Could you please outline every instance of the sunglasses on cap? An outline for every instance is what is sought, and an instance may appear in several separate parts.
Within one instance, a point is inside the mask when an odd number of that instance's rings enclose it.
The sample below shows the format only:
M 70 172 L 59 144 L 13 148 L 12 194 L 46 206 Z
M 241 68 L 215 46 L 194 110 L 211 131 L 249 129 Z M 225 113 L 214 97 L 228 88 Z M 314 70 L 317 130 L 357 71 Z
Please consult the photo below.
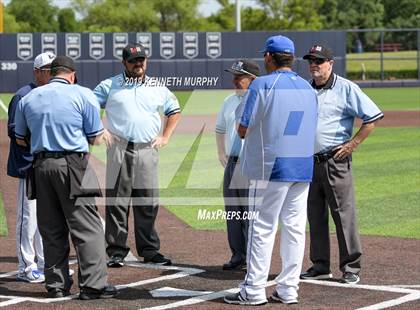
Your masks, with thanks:
M 326 62 L 327 60 L 328 62 L 328 59 L 320 58 L 308 58 L 307 60 L 309 64 L 313 64 L 320 65 Z
M 128 63 L 133 64 L 137 63 L 138 61 L 142 62 L 146 59 L 143 57 L 136 57 L 138 58 L 134 58 L 127 61 Z

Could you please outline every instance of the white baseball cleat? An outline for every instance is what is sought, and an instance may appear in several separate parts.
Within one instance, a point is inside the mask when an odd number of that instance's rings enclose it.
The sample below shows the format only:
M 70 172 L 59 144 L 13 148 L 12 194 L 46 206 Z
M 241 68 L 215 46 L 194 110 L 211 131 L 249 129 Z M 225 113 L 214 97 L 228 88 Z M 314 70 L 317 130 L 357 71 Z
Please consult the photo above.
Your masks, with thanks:
M 19 272 L 16 277 L 16 280 L 21 282 L 36 283 L 41 283 L 45 282 L 45 278 L 44 273 L 38 270 L 30 270 L 26 272 Z

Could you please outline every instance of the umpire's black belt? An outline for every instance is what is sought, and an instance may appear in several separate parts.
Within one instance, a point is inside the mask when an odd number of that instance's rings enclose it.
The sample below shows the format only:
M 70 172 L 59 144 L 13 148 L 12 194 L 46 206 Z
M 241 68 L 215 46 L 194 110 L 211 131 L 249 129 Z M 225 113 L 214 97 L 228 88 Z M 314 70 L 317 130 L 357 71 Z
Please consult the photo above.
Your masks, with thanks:
M 36 154 L 35 155 L 35 159 L 40 159 L 53 158 L 57 159 L 60 158 L 64 158 L 64 157 L 69 155 L 76 154 L 80 156 L 82 159 L 86 154 L 87 153 L 79 152 L 62 151 L 58 151 L 56 152 L 40 152 Z
M 324 153 L 320 153 L 314 154 L 314 162 L 316 163 L 320 163 L 324 162 L 328 160 L 334 156 L 338 150 L 334 150 L 329 152 Z
M 240 158 L 241 157 L 235 156 L 229 156 L 229 160 L 235 163 L 238 162 L 239 162 Z
M 147 148 L 151 147 L 152 143 L 153 142 L 148 142 L 144 143 L 140 142 L 138 143 L 127 140 L 119 136 L 115 135 L 113 135 L 113 138 L 122 146 L 126 146 L 127 149 L 138 149 Z

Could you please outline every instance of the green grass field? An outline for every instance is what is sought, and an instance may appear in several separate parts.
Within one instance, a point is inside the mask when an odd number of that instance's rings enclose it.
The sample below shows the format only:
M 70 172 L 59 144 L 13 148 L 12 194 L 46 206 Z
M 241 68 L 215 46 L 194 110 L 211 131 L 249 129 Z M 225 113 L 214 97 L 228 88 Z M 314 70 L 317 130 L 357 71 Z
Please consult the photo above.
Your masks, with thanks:
M 359 223 L 361 234 L 416 238 L 420 238 L 420 216 L 418 209 L 420 202 L 420 128 L 378 128 L 354 154 L 354 169 Z M 221 189 L 223 170 L 217 160 L 214 134 L 193 135 L 185 134 L 175 134 L 168 145 L 160 151 L 160 160 L 159 173 L 162 202 L 172 212 L 189 225 L 197 229 L 226 229 L 224 220 L 197 221 L 198 210 L 204 208 L 211 210 L 221 209 L 223 204 Z M 366 89 L 367 94 L 384 110 L 420 110 L 420 88 L 388 88 L 384 89 Z M 222 100 L 230 92 L 201 91 L 192 93 L 188 92 L 177 92 L 176 94 L 184 107 L 183 115 L 214 114 L 219 110 Z M 92 148 L 93 153 L 105 162 L 106 154 L 104 146 Z M 7 98 L 4 94 L 1 98 Z
M 368 88 L 364 90 L 382 110 L 420 110 L 420 88 L 416 87 L 417 88 Z M 186 91 L 181 91 L 175 92 L 183 108 L 183 115 L 215 115 L 219 110 L 224 98 L 232 92 L 229 90 L 199 90 L 194 92 Z M 6 106 L 9 104 L 12 94 L 0 94 L 0 98 Z M 7 113 L 0 108 L 0 119 L 7 119 Z
M 384 70 L 417 70 L 417 51 L 400 51 L 398 52 L 384 52 Z M 365 53 L 361 53 L 347 54 L 347 63 L 346 61 L 347 72 L 356 72 L 361 71 L 361 64 L 364 63 L 365 65 L 366 71 L 376 71 L 380 70 L 380 52 L 367 52 Z
M 360 231 L 362 234 L 388 236 L 393 236 L 413 238 L 420 238 L 420 214 L 418 210 L 420 203 L 420 130 L 416 128 L 378 128 L 354 154 L 354 175 Z M 215 221 L 197 221 L 198 209 L 203 208 L 214 210 L 221 209 L 223 205 L 206 207 L 200 206 L 183 206 L 175 205 L 167 208 L 179 217 L 189 225 L 198 229 L 225 229 L 225 222 L 221 220 Z M 202 182 L 205 183 L 209 179 L 208 175 L 215 173 L 209 169 L 208 174 L 202 173 Z M 221 182 L 222 168 L 219 168 L 220 175 L 219 182 Z M 165 161 L 165 157 L 161 157 L 161 161 Z M 212 193 L 217 194 L 217 190 Z
M 0 195 L 0 236 L 4 236 L 8 234 L 7 222 L 5 214 L 3 201 L 1 192 Z

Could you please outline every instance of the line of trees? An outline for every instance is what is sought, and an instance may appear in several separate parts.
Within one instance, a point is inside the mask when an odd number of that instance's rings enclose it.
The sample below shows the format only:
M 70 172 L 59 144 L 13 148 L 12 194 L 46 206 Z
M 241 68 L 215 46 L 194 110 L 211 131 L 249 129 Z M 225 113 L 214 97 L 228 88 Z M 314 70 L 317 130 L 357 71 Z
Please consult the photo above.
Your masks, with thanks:
M 235 5 L 233 0 L 217 0 L 221 8 L 215 13 L 207 17 L 202 16 L 198 9 L 201 2 L 206 0 L 71 0 L 70 7 L 62 8 L 55 7 L 52 0 L 11 0 L 5 8 L 4 17 L 4 24 L 5 32 L 124 32 L 185 31 L 235 31 Z M 420 28 L 420 0 L 259 0 L 255 0 L 255 7 L 243 7 L 241 12 L 242 20 L 242 30 L 247 31 L 343 29 L 388 28 Z M 352 40 L 358 39 L 366 45 L 371 41 L 377 41 L 377 34 L 356 34 Z

